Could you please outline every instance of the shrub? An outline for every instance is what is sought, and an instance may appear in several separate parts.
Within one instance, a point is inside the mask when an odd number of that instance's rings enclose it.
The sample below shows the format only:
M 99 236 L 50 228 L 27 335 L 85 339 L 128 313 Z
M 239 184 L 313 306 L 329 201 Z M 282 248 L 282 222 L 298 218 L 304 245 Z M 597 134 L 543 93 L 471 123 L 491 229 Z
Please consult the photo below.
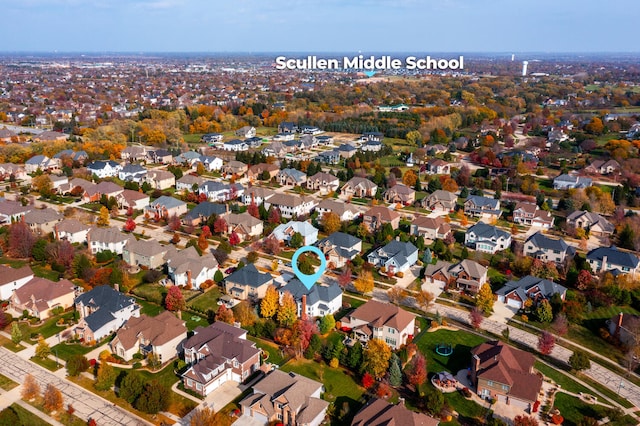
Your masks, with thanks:
M 144 273 L 143 277 L 143 281 L 146 283 L 153 283 L 158 281 L 162 275 L 162 272 L 155 270 L 148 270 Z

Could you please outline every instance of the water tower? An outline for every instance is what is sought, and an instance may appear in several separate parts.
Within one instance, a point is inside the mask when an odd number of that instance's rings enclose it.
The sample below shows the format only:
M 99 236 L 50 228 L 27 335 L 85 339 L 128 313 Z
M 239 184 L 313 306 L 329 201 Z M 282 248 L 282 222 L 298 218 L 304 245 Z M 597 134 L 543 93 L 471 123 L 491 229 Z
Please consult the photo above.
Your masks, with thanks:
M 523 66 L 522 71 L 522 76 L 526 76 L 527 75 L 527 71 L 528 61 L 524 61 L 522 62 Z

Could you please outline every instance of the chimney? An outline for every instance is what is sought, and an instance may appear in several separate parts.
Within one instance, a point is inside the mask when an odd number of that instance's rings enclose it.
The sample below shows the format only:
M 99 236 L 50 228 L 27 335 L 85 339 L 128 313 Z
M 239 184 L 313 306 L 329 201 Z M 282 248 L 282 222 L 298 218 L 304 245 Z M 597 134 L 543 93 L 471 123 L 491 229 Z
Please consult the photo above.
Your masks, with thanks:
M 306 320 L 307 316 L 306 311 L 306 295 L 302 295 L 301 300 L 301 314 L 300 316 L 302 320 Z
M 118 283 L 114 283 L 113 286 L 114 290 L 119 291 L 120 291 L 119 289 L 119 285 Z
M 623 321 L 623 312 L 620 312 L 619 315 L 617 323 L 617 328 L 616 326 L 615 334 L 619 335 L 620 331 L 622 327 Z
M 608 256 L 603 256 L 602 260 L 601 269 L 600 271 L 602 272 L 606 271 L 607 257 Z
M 187 287 L 190 288 L 192 287 L 192 277 L 191 270 L 187 270 Z
M 55 239 L 59 241 L 59 237 L 58 226 L 56 225 L 55 227 L 54 225 Z

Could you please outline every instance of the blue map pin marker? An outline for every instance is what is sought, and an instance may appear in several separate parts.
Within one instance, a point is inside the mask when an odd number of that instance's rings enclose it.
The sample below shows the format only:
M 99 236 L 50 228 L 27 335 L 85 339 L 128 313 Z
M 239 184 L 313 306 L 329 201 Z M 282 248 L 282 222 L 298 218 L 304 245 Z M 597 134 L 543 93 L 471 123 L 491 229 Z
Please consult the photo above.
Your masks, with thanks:
M 366 71 L 363 73 L 369 77 L 373 77 L 376 73 L 376 71 Z
M 311 289 L 311 288 L 323 274 L 326 268 L 326 261 L 324 253 L 318 248 L 314 246 L 303 246 L 297 250 L 294 254 L 292 258 L 292 268 L 297 278 L 304 284 L 307 289 Z M 316 254 L 319 258 L 321 263 L 317 270 L 315 274 L 309 275 L 305 274 L 300 271 L 297 264 L 298 258 L 301 254 L 308 251 Z

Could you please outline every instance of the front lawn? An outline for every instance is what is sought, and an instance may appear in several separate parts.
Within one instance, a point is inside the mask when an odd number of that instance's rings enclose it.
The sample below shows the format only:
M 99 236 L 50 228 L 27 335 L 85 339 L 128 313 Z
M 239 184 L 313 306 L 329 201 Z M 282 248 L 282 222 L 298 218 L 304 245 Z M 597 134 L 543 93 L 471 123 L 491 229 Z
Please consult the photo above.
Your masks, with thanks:
M 561 388 L 574 393 L 592 393 L 592 391 L 572 379 L 567 375 L 539 361 L 535 361 L 534 368 L 538 371 L 561 386 Z
M 555 400 L 554 407 L 558 409 L 564 418 L 563 425 L 570 426 L 574 426 L 580 423 L 585 417 L 589 417 L 599 419 L 605 416 L 605 407 L 598 405 L 589 404 L 576 397 L 560 392 L 556 395 Z M 632 417 L 627 415 L 618 420 L 607 423 L 607 425 L 618 426 L 633 426 L 638 424 Z
M 210 309 L 217 313 L 218 307 L 217 302 L 221 296 L 221 291 L 217 286 L 210 289 L 203 294 L 196 297 L 188 303 L 189 307 L 199 312 L 206 313 Z
M 148 301 L 161 305 L 167 292 L 167 289 L 161 285 L 157 283 L 148 283 L 137 286 L 130 291 L 135 295 L 145 299 Z
M 66 324 L 58 327 L 57 322 L 61 317 L 66 321 L 73 319 L 73 312 L 68 312 L 61 315 L 57 315 L 44 321 L 41 325 L 33 326 L 24 322 L 19 322 L 19 327 L 22 333 L 23 339 L 25 341 L 29 341 L 32 334 L 39 334 L 46 338 L 50 337 L 64 330 L 68 327 Z
M 135 297 L 136 301 L 141 307 L 141 314 L 144 314 L 148 316 L 153 317 L 158 315 L 165 310 L 163 307 L 155 303 L 146 300 L 141 298 Z
M 459 370 L 467 368 L 470 364 L 471 355 L 470 350 L 474 347 L 484 342 L 486 339 L 475 334 L 460 330 L 454 331 L 445 329 L 441 329 L 433 332 L 423 332 L 414 342 L 427 359 L 427 364 L 431 372 L 449 371 L 455 375 Z M 450 344 L 453 349 L 452 355 L 448 357 L 436 354 L 435 349 L 438 344 Z
M 20 385 L 9 378 L 3 375 L 0 375 L 0 389 L 2 389 L 6 391 L 8 391 Z
M 62 360 L 67 361 L 71 356 L 80 354 L 81 355 L 85 355 L 97 347 L 93 346 L 89 346 L 78 344 L 68 344 L 63 342 L 54 346 L 51 348 L 52 354 L 55 354 L 57 350 L 57 356 Z M 108 339 L 102 340 L 102 344 L 107 343 Z
M 62 367 L 62 364 L 48 358 L 43 359 L 37 356 L 33 356 L 30 360 L 35 363 L 53 372 L 57 371 L 58 369 Z
M 13 410 L 18 417 L 21 425 L 38 426 L 49 426 L 50 424 L 36 415 L 16 403 L 15 403 L 7 408 Z
M 462 424 L 475 424 L 473 419 L 484 419 L 487 413 L 487 409 L 477 403 L 472 399 L 466 399 L 460 392 L 444 393 L 444 400 L 459 413 L 458 422 Z
M 2 346 L 12 351 L 13 352 L 18 352 L 26 348 L 22 345 L 21 344 L 15 345 L 10 339 L 0 335 L 0 346 Z M 10 333 L 10 330 L 6 332 Z

